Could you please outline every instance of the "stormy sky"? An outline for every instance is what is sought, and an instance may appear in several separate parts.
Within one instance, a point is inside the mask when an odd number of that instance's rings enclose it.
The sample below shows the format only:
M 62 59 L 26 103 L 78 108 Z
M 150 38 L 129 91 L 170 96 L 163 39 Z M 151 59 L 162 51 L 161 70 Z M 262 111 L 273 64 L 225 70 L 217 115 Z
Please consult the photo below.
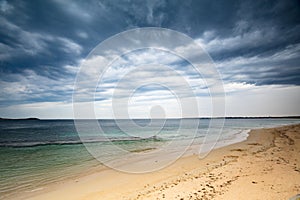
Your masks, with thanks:
M 106 39 L 118 33 L 136 28 L 149 27 L 160 27 L 178 31 L 194 39 L 212 58 L 222 78 L 226 95 L 226 116 L 267 116 L 300 115 L 300 2 L 296 0 L 282 1 L 216 1 L 204 0 L 198 1 L 156 0 L 140 1 L 128 0 L 124 1 L 116 0 L 67 1 L 51 0 L 44 1 L 40 0 L 28 1 L 0 0 L 0 117 L 8 117 L 73 118 L 72 105 L 72 97 L 75 78 L 82 62 L 97 45 Z M 155 100 L 165 105 L 171 105 L 172 98 L 166 98 L 169 94 L 154 89 L 148 90 L 144 88 L 142 98 L 144 104 L 137 105 L 132 112 L 134 117 L 146 117 L 144 108 L 148 103 L 146 99 L 155 96 Z M 111 111 L 108 103 L 112 87 L 103 90 L 97 94 L 97 102 L 102 109 L 96 117 L 103 118 L 112 118 Z M 137 53 L 130 58 L 138 57 L 146 60 L 155 54 L 160 61 L 160 52 L 146 51 Z M 201 116 L 207 116 L 209 112 L 205 108 L 208 101 L 207 97 L 199 95 L 198 99 L 202 112 Z M 176 117 L 179 113 L 171 112 L 167 117 Z M 157 67 L 152 69 L 151 73 L 161 70 Z M 163 55 L 164 60 L 168 55 Z

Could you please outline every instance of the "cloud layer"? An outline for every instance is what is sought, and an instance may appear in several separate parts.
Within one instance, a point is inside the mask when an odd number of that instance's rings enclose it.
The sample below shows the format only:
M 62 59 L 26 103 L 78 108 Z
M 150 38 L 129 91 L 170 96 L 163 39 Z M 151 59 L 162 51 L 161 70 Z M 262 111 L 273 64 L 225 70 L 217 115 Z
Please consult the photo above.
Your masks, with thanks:
M 71 103 L 72 98 L 73 84 L 79 67 L 83 60 L 96 45 L 114 34 L 137 27 L 162 27 L 179 31 L 191 37 L 207 51 L 215 63 L 223 79 L 227 95 L 233 96 L 242 91 L 256 90 L 260 88 L 271 88 L 277 91 L 281 88 L 294 88 L 289 91 L 294 93 L 300 84 L 300 2 L 295 0 L 287 1 L 235 1 L 213 2 L 208 0 L 202 1 L 157 0 L 139 1 L 132 0 L 126 1 L 93 0 L 89 1 L 14 1 L 0 0 L 0 84 L 1 88 L 0 105 L 3 115 L 11 116 L 6 107 L 42 103 Z M 184 66 L 170 55 L 164 55 L 147 51 L 143 51 L 130 56 L 130 63 L 157 59 L 170 65 L 179 71 L 184 72 L 184 76 L 195 89 L 199 97 L 203 96 L 207 93 L 200 79 L 195 78 Z M 104 102 L 108 100 L 117 76 L 125 73 L 124 69 L 112 68 L 102 89 L 97 95 L 97 100 Z M 151 77 L 159 71 L 159 67 L 147 75 Z M 146 99 L 150 95 L 154 90 L 145 91 Z M 166 95 L 154 95 L 158 100 Z M 295 98 L 300 99 L 299 95 L 290 94 Z

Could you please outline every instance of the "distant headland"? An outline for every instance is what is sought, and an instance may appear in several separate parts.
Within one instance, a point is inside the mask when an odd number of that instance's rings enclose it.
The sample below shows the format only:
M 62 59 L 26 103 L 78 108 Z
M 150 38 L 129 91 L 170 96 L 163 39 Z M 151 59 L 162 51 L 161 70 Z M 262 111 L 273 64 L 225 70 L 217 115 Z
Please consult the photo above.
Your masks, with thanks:
M 31 120 L 29 121 L 41 120 L 38 118 L 15 118 L 17 119 L 11 118 L 0 118 L 0 120 L 4 120 L 2 121 L 7 120 Z

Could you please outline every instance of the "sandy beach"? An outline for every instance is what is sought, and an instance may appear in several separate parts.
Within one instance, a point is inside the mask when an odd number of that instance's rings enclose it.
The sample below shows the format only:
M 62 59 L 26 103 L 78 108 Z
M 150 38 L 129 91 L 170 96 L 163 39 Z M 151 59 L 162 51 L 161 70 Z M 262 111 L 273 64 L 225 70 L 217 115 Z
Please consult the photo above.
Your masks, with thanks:
M 190 156 L 181 158 L 172 165 L 157 172 L 142 174 L 129 174 L 107 169 L 97 171 L 78 178 L 55 184 L 39 191 L 34 192 L 31 197 L 25 199 L 36 200 L 50 200 L 54 199 L 75 200 L 118 199 L 216 199 L 262 199 L 266 200 L 270 199 L 288 199 L 300 192 L 300 125 L 290 125 L 276 128 L 252 130 L 247 140 L 239 143 L 217 149 L 213 151 L 204 159 L 199 159 L 197 155 Z M 19 199 L 24 199 L 21 194 Z

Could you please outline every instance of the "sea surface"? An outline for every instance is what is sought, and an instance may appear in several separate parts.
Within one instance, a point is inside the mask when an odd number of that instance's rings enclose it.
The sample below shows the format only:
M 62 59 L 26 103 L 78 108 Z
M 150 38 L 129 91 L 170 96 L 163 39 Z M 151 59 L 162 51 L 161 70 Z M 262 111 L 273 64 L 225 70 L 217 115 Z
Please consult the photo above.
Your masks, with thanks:
M 130 124 L 127 120 L 118 120 L 118 124 L 113 120 L 99 120 L 99 125 L 102 129 L 105 137 L 99 136 L 98 130 L 89 126 L 90 120 L 83 120 L 80 122 L 85 131 L 84 136 L 78 134 L 73 120 L 0 120 L 0 199 L 14 199 L 14 196 L 21 193 L 25 195 L 33 192 L 45 190 L 49 184 L 75 177 L 79 175 L 102 165 L 102 164 L 91 155 L 82 143 L 83 142 L 93 145 L 100 145 L 104 148 L 111 149 L 109 145 L 116 145 L 132 152 L 141 152 L 157 148 L 164 143 L 173 140 L 181 141 L 182 144 L 194 137 L 194 143 L 201 144 L 210 126 L 210 119 L 169 119 L 163 123 L 159 120 L 135 120 L 136 124 L 141 127 L 147 127 L 150 123 L 158 133 L 153 134 L 150 127 L 138 129 Z M 220 136 L 217 129 L 210 132 L 211 136 L 219 138 L 219 146 L 226 145 L 244 140 L 247 136 L 247 132 L 251 129 L 262 128 L 275 127 L 289 124 L 300 123 L 300 119 L 268 118 L 264 119 L 226 119 Z M 112 159 L 119 157 L 115 152 L 105 152 L 102 156 Z M 190 128 L 189 123 L 194 124 L 195 120 L 199 122 L 196 132 Z M 179 128 L 183 121 L 184 127 Z M 156 129 L 156 128 L 163 124 L 162 128 Z M 122 129 L 118 126 L 122 125 Z

